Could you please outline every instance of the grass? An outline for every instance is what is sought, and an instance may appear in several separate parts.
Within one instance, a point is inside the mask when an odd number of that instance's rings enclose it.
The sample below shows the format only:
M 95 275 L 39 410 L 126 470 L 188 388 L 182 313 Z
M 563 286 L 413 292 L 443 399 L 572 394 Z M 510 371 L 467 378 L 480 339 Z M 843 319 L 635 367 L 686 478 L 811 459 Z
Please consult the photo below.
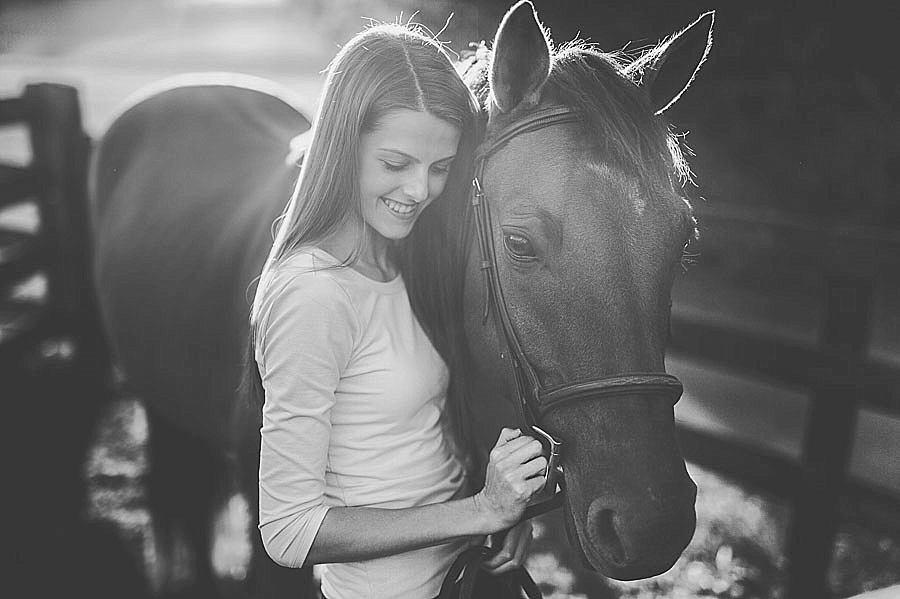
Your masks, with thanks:
M 716 474 L 689 463 L 689 471 L 698 486 L 696 533 L 684 554 L 668 572 L 649 579 L 626 583 L 609 580 L 583 568 L 566 547 L 562 523 L 558 515 L 545 515 L 535 521 L 535 540 L 527 566 L 548 599 L 568 599 L 627 597 L 642 599 L 712 597 L 734 599 L 776 599 L 785 597 L 783 549 L 790 511 L 783 505 Z M 109 408 L 99 427 L 86 464 L 90 513 L 93 519 L 114 523 L 137 561 L 143 564 L 151 583 L 159 574 L 146 500 L 144 480 L 148 465 L 146 457 L 147 423 L 139 400 L 124 397 Z M 836 541 L 830 583 L 836 596 L 841 597 L 900 583 L 900 537 L 856 526 L 843 526 Z M 241 578 L 245 572 L 240 563 L 246 556 L 246 542 L 232 533 L 231 539 L 220 538 L 216 550 L 221 557 L 217 567 L 224 577 Z M 190 577 L 190 573 L 183 570 L 175 576 Z

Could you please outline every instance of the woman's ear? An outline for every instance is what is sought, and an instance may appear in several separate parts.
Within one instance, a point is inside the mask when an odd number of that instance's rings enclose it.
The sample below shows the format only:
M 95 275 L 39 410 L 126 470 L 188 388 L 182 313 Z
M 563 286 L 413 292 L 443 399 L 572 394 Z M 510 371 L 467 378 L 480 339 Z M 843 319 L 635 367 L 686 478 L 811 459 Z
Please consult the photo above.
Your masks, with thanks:
M 509 112 L 521 104 L 535 105 L 539 102 L 541 89 L 550 72 L 550 43 L 547 34 L 539 22 L 533 6 L 528 0 L 521 0 L 508 11 L 501 22 L 495 37 L 489 79 L 492 101 L 503 112 Z
M 625 69 L 626 74 L 640 81 L 640 85 L 648 90 L 656 114 L 661 114 L 675 103 L 692 82 L 708 54 L 712 44 L 712 30 L 714 22 L 714 10 L 704 14 L 683 30 L 670 37 L 640 57 Z

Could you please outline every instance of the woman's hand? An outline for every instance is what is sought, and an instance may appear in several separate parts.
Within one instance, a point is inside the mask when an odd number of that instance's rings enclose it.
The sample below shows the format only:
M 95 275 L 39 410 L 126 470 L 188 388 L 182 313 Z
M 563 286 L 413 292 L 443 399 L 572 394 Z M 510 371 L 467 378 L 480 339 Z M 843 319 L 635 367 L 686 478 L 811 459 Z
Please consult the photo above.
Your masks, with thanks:
M 545 482 L 544 472 L 548 463 L 542 454 L 542 446 L 536 439 L 523 434 L 517 429 L 501 429 L 497 443 L 490 453 L 486 472 L 485 487 L 474 497 L 477 506 L 487 518 L 493 533 L 513 526 L 520 520 L 531 497 L 542 488 Z
M 533 531 L 531 522 L 527 520 L 518 524 L 509 530 L 505 536 L 502 546 L 497 554 L 483 564 L 483 568 L 495 574 L 503 573 L 524 565 L 533 536 Z M 488 545 L 493 547 L 493 543 L 496 539 L 496 535 L 490 535 L 488 539 Z

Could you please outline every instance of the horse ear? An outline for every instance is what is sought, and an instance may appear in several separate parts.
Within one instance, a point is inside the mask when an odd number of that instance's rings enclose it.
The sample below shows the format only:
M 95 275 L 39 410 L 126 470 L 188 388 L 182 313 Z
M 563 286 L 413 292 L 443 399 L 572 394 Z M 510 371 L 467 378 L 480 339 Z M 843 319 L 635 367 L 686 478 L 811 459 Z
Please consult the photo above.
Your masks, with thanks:
M 714 10 L 702 15 L 685 29 L 669 38 L 639 58 L 626 68 L 626 73 L 640 78 L 640 84 L 648 90 L 656 114 L 661 114 L 675 103 L 691 83 L 705 60 L 712 45 L 712 30 L 714 22 Z
M 502 112 L 508 112 L 523 103 L 535 105 L 539 102 L 541 89 L 550 72 L 550 43 L 547 35 L 539 22 L 533 5 L 527 0 L 521 0 L 506 13 L 498 29 L 493 46 L 493 56 L 489 78 L 492 100 Z

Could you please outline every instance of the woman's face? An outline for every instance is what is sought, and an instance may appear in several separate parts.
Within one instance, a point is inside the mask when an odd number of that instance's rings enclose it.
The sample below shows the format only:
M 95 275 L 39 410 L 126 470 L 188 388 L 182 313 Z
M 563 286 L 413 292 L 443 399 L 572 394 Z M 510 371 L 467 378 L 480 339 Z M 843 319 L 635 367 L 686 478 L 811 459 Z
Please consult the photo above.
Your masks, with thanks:
M 457 127 L 427 112 L 399 109 L 389 112 L 379 123 L 375 130 L 361 135 L 359 154 L 359 185 L 362 217 L 367 226 L 386 239 L 395 240 L 403 239 L 410 233 L 417 218 L 428 204 L 443 191 L 451 163 L 457 151 L 460 133 Z

